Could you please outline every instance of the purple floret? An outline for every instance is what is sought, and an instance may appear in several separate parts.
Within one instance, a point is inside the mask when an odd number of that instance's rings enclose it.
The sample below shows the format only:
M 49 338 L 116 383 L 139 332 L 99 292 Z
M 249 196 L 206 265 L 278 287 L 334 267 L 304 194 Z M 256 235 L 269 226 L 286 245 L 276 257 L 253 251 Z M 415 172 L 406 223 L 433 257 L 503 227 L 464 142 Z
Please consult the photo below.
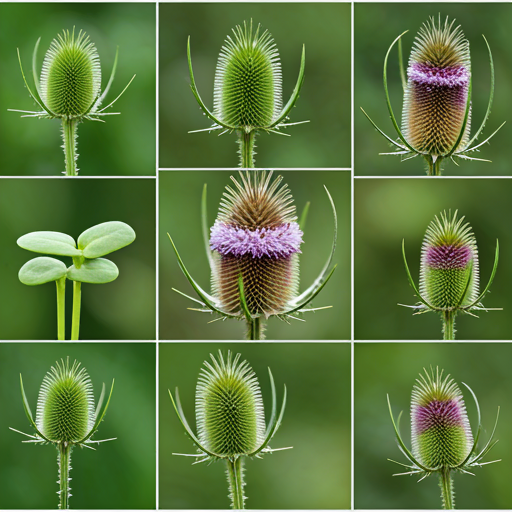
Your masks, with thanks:
M 413 412 L 413 420 L 415 424 L 415 431 L 418 435 L 432 428 L 447 427 L 465 427 L 465 417 L 461 408 L 461 400 L 458 398 L 442 401 L 434 399 L 424 406 L 415 406 Z
M 469 83 L 469 74 L 466 68 L 462 66 L 449 66 L 444 68 L 422 63 L 413 63 L 408 68 L 407 73 L 410 80 L 420 85 L 427 85 L 452 88 L 455 87 L 467 86 Z
M 464 269 L 473 258 L 473 254 L 471 248 L 465 245 L 444 245 L 429 247 L 426 252 L 426 260 L 428 267 L 436 269 Z
M 211 229 L 210 244 L 210 248 L 224 255 L 242 256 L 246 254 L 250 254 L 255 258 L 260 258 L 264 256 L 272 257 L 276 258 L 288 256 L 294 253 L 300 253 L 300 244 L 303 242 L 302 237 L 303 233 L 296 222 L 287 223 L 273 228 L 258 228 L 254 231 L 244 228 L 233 226 L 216 220 L 214 225 Z

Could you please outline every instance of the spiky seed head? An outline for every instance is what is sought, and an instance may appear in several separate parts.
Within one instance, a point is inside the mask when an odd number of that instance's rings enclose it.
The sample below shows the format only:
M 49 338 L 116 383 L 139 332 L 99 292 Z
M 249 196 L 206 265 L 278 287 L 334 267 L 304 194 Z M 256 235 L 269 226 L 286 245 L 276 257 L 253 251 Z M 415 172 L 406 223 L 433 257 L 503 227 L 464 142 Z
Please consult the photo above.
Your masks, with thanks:
M 470 112 L 461 142 L 454 148 L 463 126 L 467 106 L 471 73 L 469 43 L 459 26 L 454 27 L 455 19 L 450 24 L 448 17 L 442 25 L 440 15 L 437 24 L 433 17 L 422 26 L 416 38 L 411 54 L 407 71 L 408 78 L 404 97 L 402 130 L 407 141 L 418 152 L 433 156 L 445 156 L 454 149 L 464 149 L 469 142 L 470 126 Z
M 469 223 L 464 223 L 464 216 L 457 220 L 457 210 L 453 216 L 445 211 L 433 220 L 428 227 L 423 241 L 420 271 L 420 293 L 431 306 L 444 310 L 454 310 L 461 306 L 472 304 L 478 298 L 479 278 L 478 251 L 475 238 Z
M 248 131 L 252 128 L 269 127 L 277 118 L 282 109 L 282 78 L 279 54 L 272 37 L 267 30 L 260 34 L 260 26 L 253 32 L 252 19 L 249 25 L 237 26 L 233 30 L 234 39 L 228 35 L 221 50 L 216 69 L 214 89 L 214 115 L 226 125 Z
M 94 426 L 95 412 L 92 384 L 87 371 L 75 360 L 71 366 L 67 357 L 66 361 L 57 362 L 45 376 L 42 383 L 39 394 L 36 413 L 36 425 L 40 432 L 51 441 L 72 443 L 82 440 Z
M 217 359 L 211 354 L 212 364 L 205 361 L 199 377 L 196 392 L 196 418 L 199 441 L 206 448 L 216 454 L 225 457 L 231 457 L 250 454 L 258 448 L 265 440 L 265 422 L 263 404 L 260 387 L 256 376 L 254 372 L 246 361 L 240 362 L 241 354 L 237 354 L 234 358 L 229 350 L 225 360 L 220 350 Z
M 99 56 L 95 46 L 84 32 L 80 31 L 75 38 L 74 28 L 71 33 L 66 29 L 53 40 L 45 56 L 42 69 L 40 84 L 43 103 L 58 117 L 73 118 L 79 118 L 88 113 L 99 95 L 101 86 L 101 72 Z
M 220 299 L 223 309 L 228 312 L 240 311 L 239 276 L 242 276 L 245 298 L 251 314 L 268 316 L 282 312 L 288 302 L 298 294 L 299 274 L 299 265 L 298 256 L 303 234 L 298 225 L 293 199 L 287 185 L 281 185 L 282 176 L 272 181 L 272 172 L 258 171 L 240 172 L 241 182 L 231 176 L 235 188 L 227 187 L 221 202 L 217 219 L 211 229 L 210 248 L 218 254 L 212 274 L 213 294 Z
M 464 462 L 472 450 L 473 438 L 466 409 L 461 391 L 453 379 L 448 375 L 443 378 L 443 370 L 436 369 L 435 373 L 432 368 L 430 373 L 425 369 L 425 375 L 421 374 L 413 388 L 411 404 L 412 442 L 412 452 L 415 458 L 428 469 L 454 468 Z

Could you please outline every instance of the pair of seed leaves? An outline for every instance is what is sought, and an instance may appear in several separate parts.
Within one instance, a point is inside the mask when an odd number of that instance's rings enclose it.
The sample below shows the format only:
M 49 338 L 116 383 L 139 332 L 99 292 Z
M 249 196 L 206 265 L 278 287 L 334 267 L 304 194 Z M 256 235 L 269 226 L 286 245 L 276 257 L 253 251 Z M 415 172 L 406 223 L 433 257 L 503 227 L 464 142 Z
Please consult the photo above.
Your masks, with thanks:
M 109 260 L 101 257 L 124 247 L 133 242 L 136 236 L 134 230 L 127 224 L 117 221 L 112 221 L 99 224 L 88 229 L 80 235 L 77 242 L 70 236 L 64 233 L 48 231 L 41 231 L 25 234 L 17 240 L 17 244 L 24 249 L 38 253 L 73 257 L 73 264 L 68 269 L 62 261 L 48 257 L 38 257 L 27 262 L 19 271 L 19 278 L 22 283 L 30 286 L 39 285 L 66 277 L 71 280 L 86 283 L 101 284 L 113 281 L 117 278 L 119 271 L 116 265 Z

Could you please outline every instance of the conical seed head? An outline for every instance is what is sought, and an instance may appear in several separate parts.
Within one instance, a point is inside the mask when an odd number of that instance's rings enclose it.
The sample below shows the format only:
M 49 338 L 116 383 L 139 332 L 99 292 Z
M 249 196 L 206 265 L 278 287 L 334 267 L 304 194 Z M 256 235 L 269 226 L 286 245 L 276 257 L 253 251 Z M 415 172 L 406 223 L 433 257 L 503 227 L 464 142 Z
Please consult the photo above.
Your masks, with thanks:
M 447 375 L 443 380 L 443 371 L 436 370 L 429 373 L 425 370 L 425 376 L 421 374 L 413 388 L 411 404 L 412 442 L 412 452 L 415 458 L 424 466 L 429 469 L 454 468 L 462 463 L 471 452 L 473 444 L 473 438 L 462 394 L 456 383 Z
M 469 223 L 464 223 L 464 216 L 457 220 L 457 210 L 453 216 L 444 212 L 440 214 L 440 219 L 436 216 L 427 229 L 423 243 L 420 270 L 420 293 L 431 306 L 444 310 L 454 310 L 462 306 L 471 304 L 478 298 L 479 278 L 478 251 L 475 239 Z
M 297 224 L 293 199 L 286 185 L 280 186 L 282 178 L 271 181 L 272 174 L 260 171 L 248 171 L 241 174 L 241 183 L 232 177 L 235 188 L 228 187 L 222 199 L 217 220 L 211 229 L 210 246 L 216 255 L 212 276 L 212 286 L 214 295 L 219 298 L 224 311 L 233 312 L 240 311 L 239 277 L 242 277 L 245 298 L 251 314 L 263 314 L 267 316 L 285 311 L 287 303 L 298 294 L 299 276 L 299 264 L 298 255 L 302 241 L 302 232 Z
M 80 368 L 80 364 L 76 361 L 70 366 L 69 359 L 57 363 L 44 378 L 40 390 L 37 404 L 36 419 L 36 424 L 41 433 L 45 435 L 49 440 L 56 442 L 76 442 L 82 440 L 94 426 L 95 414 L 93 391 L 89 376 L 84 368 Z
M 196 417 L 199 441 L 208 450 L 218 455 L 225 457 L 248 454 L 260 447 L 265 438 L 265 424 L 263 404 L 260 387 L 254 372 L 246 361 L 240 362 L 241 355 L 237 354 L 233 359 L 229 350 L 226 361 L 220 351 L 217 359 L 211 355 L 212 364 L 205 362 L 205 368 L 201 370 L 196 391 Z
M 260 25 L 253 33 L 252 20 L 248 27 L 245 21 L 243 28 L 238 26 L 233 30 L 234 38 L 228 36 L 221 50 L 217 64 L 214 89 L 214 115 L 227 125 L 235 128 L 268 127 L 277 119 L 282 107 L 282 78 L 279 54 L 271 35 L 266 31 L 260 34 Z
M 60 117 L 73 118 L 79 118 L 88 113 L 99 95 L 101 86 L 101 72 L 99 56 L 93 43 L 89 42 L 89 37 L 81 30 L 76 38 L 73 30 L 70 34 L 66 29 L 53 40 L 44 60 L 41 75 L 41 98 L 52 113 Z
M 454 27 L 454 19 L 450 24 L 447 17 L 443 25 L 439 16 L 438 24 L 433 17 L 421 28 L 416 38 L 411 54 L 407 71 L 408 78 L 404 97 L 402 130 L 407 141 L 416 151 L 433 156 L 445 156 L 453 150 L 461 150 L 468 145 L 470 131 L 470 111 L 462 139 L 455 149 L 457 141 L 462 130 L 467 106 L 471 71 L 470 64 L 469 42 L 465 38 L 460 26 Z

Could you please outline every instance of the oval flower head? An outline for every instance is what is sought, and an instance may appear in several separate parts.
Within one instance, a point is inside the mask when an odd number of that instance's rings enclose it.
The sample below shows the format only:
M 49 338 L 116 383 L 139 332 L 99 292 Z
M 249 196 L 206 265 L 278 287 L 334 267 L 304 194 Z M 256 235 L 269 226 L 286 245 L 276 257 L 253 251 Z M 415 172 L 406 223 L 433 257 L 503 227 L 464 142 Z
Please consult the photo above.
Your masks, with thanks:
M 249 25 L 237 26 L 233 29 L 233 37 L 227 36 L 225 43 L 220 52 L 215 75 L 214 90 L 214 107 L 212 113 L 207 109 L 200 97 L 194 80 L 190 52 L 190 37 L 188 43 L 188 58 L 192 91 L 202 110 L 214 123 L 212 127 L 194 132 L 218 130 L 224 130 L 223 133 L 237 131 L 240 149 L 241 167 L 246 168 L 254 167 L 254 141 L 256 134 L 260 131 L 279 133 L 280 128 L 302 123 L 284 123 L 297 100 L 304 79 L 305 51 L 303 46 L 301 66 L 297 83 L 290 99 L 283 109 L 282 102 L 282 79 L 280 57 L 272 36 L 267 30 L 260 32 L 260 25 L 253 31 L 252 19 Z
M 478 415 L 478 425 L 474 439 L 471 429 L 462 393 L 450 374 L 443 378 L 443 370 L 431 369 L 430 373 L 425 369 L 413 387 L 411 403 L 411 433 L 412 451 L 406 449 L 399 432 L 399 419 L 395 424 L 388 395 L 388 405 L 399 448 L 408 460 L 409 464 L 397 463 L 411 470 L 397 475 L 406 475 L 419 474 L 421 480 L 434 473 L 439 473 L 444 509 L 454 509 L 454 496 L 453 483 L 450 471 L 456 471 L 472 474 L 468 469 L 497 461 L 481 463 L 482 459 L 498 441 L 492 441 L 498 420 L 498 416 L 490 438 L 481 452 L 477 451 L 478 436 L 481 430 L 480 411 L 477 399 L 472 390 L 465 384 L 475 401 Z
M 285 386 L 282 406 L 278 418 L 276 412 L 276 393 L 272 374 L 269 368 L 269 372 L 272 394 L 272 411 L 269 423 L 265 428 L 264 408 L 260 387 L 256 376 L 247 361 L 240 362 L 241 354 L 234 356 L 229 350 L 226 360 L 220 350 L 217 359 L 210 354 L 212 363 L 205 361 L 199 376 L 196 392 L 196 410 L 197 436 L 192 432 L 184 415 L 179 397 L 178 387 L 175 392 L 175 400 L 169 390 L 170 397 L 178 417 L 199 453 L 190 456 L 199 459 L 196 463 L 225 460 L 232 507 L 236 509 L 244 509 L 244 470 L 243 463 L 245 457 L 259 457 L 263 454 L 290 448 L 271 449 L 269 443 L 281 424 L 286 404 L 286 386 Z
M 112 84 L 117 66 L 117 51 L 110 78 L 104 91 L 101 93 L 101 71 L 99 55 L 95 46 L 81 29 L 76 37 L 74 27 L 71 32 L 65 30 L 53 40 L 45 56 L 39 81 L 37 77 L 36 60 L 40 37 L 35 45 L 33 57 L 33 74 L 35 85 L 35 91 L 31 90 L 25 78 L 18 49 L 18 57 L 24 82 L 29 94 L 41 110 L 36 112 L 10 109 L 12 111 L 25 113 L 22 117 L 34 117 L 50 119 L 59 118 L 62 122 L 63 149 L 65 154 L 66 175 L 77 175 L 78 170 L 76 166 L 77 125 L 84 120 L 101 121 L 103 116 L 120 114 L 105 111 L 115 103 L 130 84 L 133 78 L 117 98 L 105 107 L 100 108 Z
M 220 205 L 218 216 L 207 238 L 206 201 L 205 191 L 203 195 L 203 225 L 212 276 L 212 296 L 204 292 L 188 273 L 171 239 L 180 267 L 200 297 L 199 303 L 206 309 L 200 310 L 215 312 L 225 318 L 233 318 L 247 321 L 249 339 L 261 339 L 263 334 L 262 321 L 273 315 L 285 320 L 306 311 L 305 306 L 319 293 L 334 271 L 331 264 L 336 242 L 336 214 L 332 199 L 327 191 L 333 210 L 335 222 L 334 242 L 328 261 L 317 280 L 303 293 L 299 295 L 299 256 L 301 249 L 303 233 L 298 222 L 292 196 L 287 186 L 281 184 L 282 176 L 272 181 L 272 172 L 260 171 L 240 172 L 240 181 L 231 176 L 234 187 L 227 186 Z M 301 219 L 302 225 L 305 220 L 304 214 Z
M 403 256 L 409 281 L 420 301 L 419 305 L 410 307 L 417 310 L 416 314 L 431 311 L 441 312 L 443 324 L 444 339 L 451 340 L 455 335 L 454 325 L 457 312 L 472 314 L 472 311 L 481 310 L 487 311 L 480 302 L 491 286 L 498 264 L 499 246 L 497 241 L 494 267 L 488 283 L 483 292 L 479 294 L 479 277 L 478 254 L 476 240 L 469 223 L 464 223 L 464 216 L 457 220 L 457 210 L 453 216 L 445 211 L 441 213 L 439 218 L 436 216 L 427 229 L 423 243 L 420 268 L 420 285 L 418 291 L 411 276 L 405 256 L 405 251 L 403 243 Z
M 370 120 L 382 135 L 399 150 L 393 154 L 405 156 L 405 159 L 421 155 L 428 162 L 428 175 L 441 175 L 441 161 L 446 158 L 450 158 L 457 164 L 454 158 L 477 160 L 481 159 L 469 157 L 468 153 L 476 150 L 488 141 L 501 127 L 483 142 L 471 147 L 480 135 L 488 118 L 492 103 L 493 89 L 491 91 L 487 113 L 483 122 L 475 136 L 470 137 L 471 111 L 471 61 L 468 41 L 464 36 L 462 29 L 447 17 L 443 24 L 440 15 L 437 21 L 432 16 L 428 22 L 424 23 L 415 39 L 409 61 L 406 81 L 402 62 L 400 62 L 404 92 L 402 119 L 402 129 L 399 128 L 392 111 L 387 88 L 387 60 L 391 49 L 398 40 L 400 46 L 402 34 L 392 43 L 385 58 L 384 83 L 389 111 L 399 139 L 395 141 L 386 135 Z M 488 46 L 493 88 L 494 83 L 494 72 L 491 52 Z
M 70 489 L 69 485 L 71 464 L 71 451 L 74 446 L 92 448 L 91 444 L 112 440 L 92 440 L 91 438 L 98 428 L 106 413 L 113 390 L 113 382 L 106 404 L 102 410 L 105 393 L 104 383 L 98 404 L 95 408 L 92 384 L 87 371 L 75 360 L 71 366 L 68 358 L 56 363 L 44 377 L 38 396 L 35 422 L 24 390 L 22 378 L 20 374 L 21 390 L 24 408 L 28 419 L 35 431 L 35 435 L 30 435 L 11 428 L 14 431 L 22 434 L 32 439 L 24 442 L 45 444 L 49 443 L 54 445 L 58 452 L 60 509 L 69 508 Z

